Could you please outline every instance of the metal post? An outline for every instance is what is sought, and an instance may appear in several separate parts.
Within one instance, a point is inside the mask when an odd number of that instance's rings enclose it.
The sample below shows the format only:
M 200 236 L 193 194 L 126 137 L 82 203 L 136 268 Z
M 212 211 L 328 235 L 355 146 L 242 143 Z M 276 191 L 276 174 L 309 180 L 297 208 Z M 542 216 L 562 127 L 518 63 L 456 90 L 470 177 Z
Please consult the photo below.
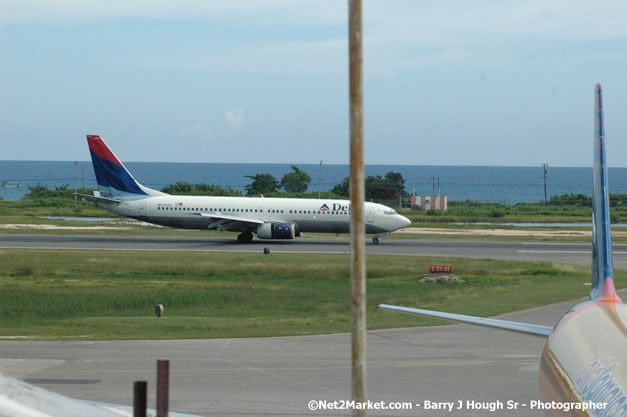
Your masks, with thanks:
M 74 199 L 76 202 L 77 198 L 77 194 L 76 196 L 77 191 L 78 171 L 78 161 L 75 161 L 75 176 L 74 180 L 75 184 L 74 191 Z
M 435 196 L 435 177 L 432 177 L 432 196 Z
M 437 180 L 437 196 L 440 197 L 440 178 L 438 175 Z
M 548 167 L 548 163 L 544 163 L 543 166 L 544 176 L 544 197 L 545 205 L 548 203 L 547 198 L 547 185 Z
M 349 81 L 350 111 L 350 179 L 351 214 L 351 303 L 352 325 L 352 398 L 355 402 L 364 403 L 366 399 L 366 305 L 365 264 L 365 225 L 364 220 L 365 194 L 363 146 L 363 90 L 362 67 L 362 0 L 349 0 Z M 353 416 L 365 416 L 367 411 L 355 408 L 352 412 Z
M 133 417 L 146 417 L 147 403 L 147 381 L 135 381 L 134 386 L 133 409 Z
M 157 396 L 156 401 L 157 417 L 168 417 L 169 399 L 169 360 L 157 360 Z
M 319 188 L 318 199 L 321 199 L 321 192 L 322 174 L 322 159 L 320 162 L 320 167 L 319 184 Z

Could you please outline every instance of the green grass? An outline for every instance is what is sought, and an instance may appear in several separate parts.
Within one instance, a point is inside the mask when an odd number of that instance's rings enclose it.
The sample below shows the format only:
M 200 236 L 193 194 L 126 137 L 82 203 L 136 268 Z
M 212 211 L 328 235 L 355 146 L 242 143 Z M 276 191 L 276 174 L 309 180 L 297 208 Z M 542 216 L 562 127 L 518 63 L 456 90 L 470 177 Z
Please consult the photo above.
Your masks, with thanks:
M 316 334 L 350 331 L 348 255 L 288 254 L 179 253 L 28 250 L 0 250 L 0 336 L 32 336 L 38 339 L 86 338 L 91 339 L 143 339 L 243 337 Z M 368 256 L 368 323 L 370 329 L 438 324 L 438 321 L 377 310 L 378 303 L 397 304 L 469 314 L 487 316 L 585 296 L 589 288 L 583 284 L 589 281 L 589 267 L 560 266 L 539 262 L 533 263 L 428 257 Z M 418 282 L 430 263 L 450 263 L 466 284 L 422 284 Z M 165 317 L 158 319 L 152 315 L 156 303 L 165 304 Z M 615 281 L 619 288 L 627 285 L 627 275 L 620 270 Z
M 70 216 L 93 217 L 117 217 L 117 215 L 96 207 L 93 203 L 85 201 L 75 201 L 70 198 L 53 198 L 51 199 L 24 199 L 16 201 L 10 201 L 0 200 L 0 216 Z
M 562 205 L 534 203 L 521 203 L 513 205 L 486 203 L 451 201 L 446 212 L 435 210 L 424 211 L 417 209 L 403 211 L 403 213 L 415 223 L 478 222 L 505 223 L 561 223 L 590 222 L 592 211 L 591 207 L 574 204 L 570 205 Z M 627 206 L 617 205 L 611 207 L 610 211 L 613 223 L 627 222 Z

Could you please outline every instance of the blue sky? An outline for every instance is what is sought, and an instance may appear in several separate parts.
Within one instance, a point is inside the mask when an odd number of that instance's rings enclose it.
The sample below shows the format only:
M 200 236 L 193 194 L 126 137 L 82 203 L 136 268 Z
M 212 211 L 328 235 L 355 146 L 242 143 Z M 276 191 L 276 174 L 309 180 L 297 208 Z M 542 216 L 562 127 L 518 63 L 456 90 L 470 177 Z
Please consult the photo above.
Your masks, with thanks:
M 101 134 L 123 161 L 295 163 L 348 163 L 347 2 L 339 0 L 172 1 L 158 0 L 93 1 L 71 0 L 1 0 L 0 5 L 0 160 L 88 160 L 85 134 Z M 550 0 L 404 1 L 364 0 L 364 46 L 366 163 L 425 165 L 516 165 L 589 166 L 592 156 L 593 87 L 597 81 L 604 85 L 609 165 L 627 166 L 627 100 L 627 1 Z

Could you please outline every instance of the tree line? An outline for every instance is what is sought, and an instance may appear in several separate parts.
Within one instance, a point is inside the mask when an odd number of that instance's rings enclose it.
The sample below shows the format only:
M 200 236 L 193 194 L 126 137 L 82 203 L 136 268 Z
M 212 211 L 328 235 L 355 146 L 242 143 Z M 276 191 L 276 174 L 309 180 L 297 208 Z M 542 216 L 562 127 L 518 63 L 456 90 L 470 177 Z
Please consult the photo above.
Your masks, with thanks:
M 204 183 L 192 183 L 183 180 L 160 188 L 162 192 L 175 195 L 231 196 L 255 196 L 300 197 L 307 198 L 317 197 L 317 193 L 306 193 L 312 180 L 308 174 L 292 164 L 292 171 L 284 174 L 280 181 L 268 172 L 244 176 L 251 179 L 251 183 L 245 186 L 245 192 L 228 187 Z M 389 200 L 407 196 L 405 189 L 405 180 L 401 174 L 396 172 L 389 172 L 382 176 L 368 176 L 365 181 L 367 200 Z M 38 184 L 34 186 L 29 186 L 29 193 L 25 195 L 24 199 L 46 199 L 60 197 L 73 197 L 74 190 L 70 188 L 68 184 L 49 189 L 47 185 Z M 322 193 L 322 198 L 349 198 L 349 178 L 345 177 L 341 183 L 336 185 L 329 191 Z M 92 194 L 92 189 L 82 189 L 78 191 L 85 194 Z
M 262 173 L 244 176 L 251 179 L 251 183 L 245 186 L 246 196 L 274 196 L 287 193 L 292 197 L 311 197 L 311 194 L 305 195 L 312 180 L 308 174 L 292 164 L 292 171 L 283 175 L 280 181 L 270 173 Z M 395 172 L 389 172 L 382 176 L 369 176 L 365 179 L 366 193 L 366 200 L 389 200 L 409 196 L 405 189 L 405 180 L 401 173 Z M 161 191 L 170 194 L 224 196 L 244 196 L 243 192 L 231 188 L 202 183 L 194 184 L 187 182 L 179 182 L 163 187 Z M 324 193 L 325 198 L 348 198 L 350 181 L 347 176 L 341 183 L 336 185 L 328 192 Z

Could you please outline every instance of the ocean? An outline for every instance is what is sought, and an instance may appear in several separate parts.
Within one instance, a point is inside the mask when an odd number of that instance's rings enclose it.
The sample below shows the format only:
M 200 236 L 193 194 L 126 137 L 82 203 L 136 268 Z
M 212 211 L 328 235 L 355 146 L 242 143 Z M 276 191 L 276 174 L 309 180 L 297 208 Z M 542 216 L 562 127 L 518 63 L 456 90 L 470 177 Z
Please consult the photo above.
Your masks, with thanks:
M 365 175 L 383 175 L 390 171 L 400 172 L 406 180 L 406 189 L 410 194 L 415 186 L 417 195 L 431 195 L 433 191 L 433 177 L 439 180 L 441 195 L 448 196 L 449 201 L 470 200 L 508 204 L 544 201 L 544 183 L 542 166 L 530 167 L 456 166 L 367 165 Z M 251 180 L 245 176 L 268 172 L 280 180 L 285 173 L 291 172 L 290 164 L 187 163 L 124 162 L 127 167 L 138 181 L 148 187 L 157 189 L 181 180 L 193 183 L 208 183 L 243 191 Z M 73 189 L 75 181 L 75 163 L 71 161 L 0 161 L 0 183 L 7 181 L 9 186 L 0 187 L 0 197 L 6 200 L 18 200 L 28 193 L 28 187 L 40 184 L 53 188 L 67 184 Z M 588 167 L 549 167 L 547 182 L 547 196 L 575 193 L 591 195 L 592 181 L 592 169 Z M 349 174 L 349 165 L 323 165 L 321 189 L 327 191 Z M 609 168 L 610 193 L 627 193 L 627 168 Z M 79 187 L 97 188 L 91 161 L 79 161 L 76 178 Z M 298 164 L 297 166 L 312 177 L 308 191 L 319 191 L 320 164 Z M 22 187 L 10 187 L 18 184 Z

